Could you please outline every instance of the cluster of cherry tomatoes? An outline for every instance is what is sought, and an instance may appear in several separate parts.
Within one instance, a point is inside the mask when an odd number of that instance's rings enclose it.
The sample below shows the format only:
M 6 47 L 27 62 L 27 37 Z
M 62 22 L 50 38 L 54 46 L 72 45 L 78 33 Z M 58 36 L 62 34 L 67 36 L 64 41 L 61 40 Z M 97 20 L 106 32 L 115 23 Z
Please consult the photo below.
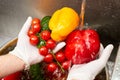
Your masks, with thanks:
M 41 23 L 40 19 L 36 18 L 35 17 L 32 21 L 32 23 L 30 29 L 28 30 L 28 34 L 30 41 L 31 45 L 37 46 L 39 53 L 44 56 L 44 62 L 48 63 L 47 64 L 47 69 L 49 72 L 53 72 L 59 68 L 59 67 L 64 70 L 68 70 L 70 66 L 70 61 L 67 61 L 63 50 L 58 51 L 57 53 L 53 53 L 52 51 L 55 47 L 57 44 L 57 42 L 52 39 L 51 38 L 50 36 L 51 32 L 48 28 L 43 30 L 42 28 L 45 27 L 41 25 Z

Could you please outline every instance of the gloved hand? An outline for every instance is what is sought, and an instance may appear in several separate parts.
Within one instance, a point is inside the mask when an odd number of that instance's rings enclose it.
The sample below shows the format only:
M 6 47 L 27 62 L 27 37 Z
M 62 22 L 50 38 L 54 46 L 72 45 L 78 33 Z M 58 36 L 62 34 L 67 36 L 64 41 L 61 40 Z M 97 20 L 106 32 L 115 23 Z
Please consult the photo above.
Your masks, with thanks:
M 106 48 L 105 46 L 105 50 L 101 44 L 99 53 L 100 54 L 98 59 L 95 60 L 85 64 L 73 65 L 69 72 L 67 79 L 68 80 L 94 80 L 94 79 L 99 72 L 104 68 L 108 60 L 113 49 L 113 45 L 109 44 Z
M 26 21 L 21 30 L 18 36 L 18 39 L 17 44 L 13 51 L 11 51 L 8 53 L 16 56 L 24 61 L 26 65 L 25 66 L 26 69 L 29 68 L 30 65 L 37 63 L 43 60 L 44 57 L 41 55 L 39 53 L 38 49 L 34 46 L 31 45 L 29 41 L 29 37 L 28 37 L 27 33 L 31 25 L 32 19 L 31 17 L 28 17 L 27 21 Z

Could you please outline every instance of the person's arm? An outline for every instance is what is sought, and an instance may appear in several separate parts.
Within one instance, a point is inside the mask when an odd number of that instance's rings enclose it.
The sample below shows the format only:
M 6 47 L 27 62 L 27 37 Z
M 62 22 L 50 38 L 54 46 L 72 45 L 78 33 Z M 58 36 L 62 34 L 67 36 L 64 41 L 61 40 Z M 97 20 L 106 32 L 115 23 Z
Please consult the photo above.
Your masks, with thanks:
M 19 58 L 15 56 L 10 54 L 8 54 L 0 56 L 0 78 L 5 77 L 3 76 L 8 75 L 17 71 L 20 71 L 24 69 L 25 65 L 24 61 Z
M 30 68 L 30 65 L 38 63 L 42 61 L 44 57 L 43 56 L 39 54 L 38 49 L 34 46 L 30 44 L 28 35 L 27 34 L 30 27 L 31 27 L 32 17 L 28 17 L 28 18 L 22 28 L 18 35 L 18 38 L 17 43 L 14 49 L 7 54 L 2 56 L 0 56 L 0 77 L 7 76 L 7 75 L 15 72 L 20 71 L 24 69 L 25 69 L 25 70 Z

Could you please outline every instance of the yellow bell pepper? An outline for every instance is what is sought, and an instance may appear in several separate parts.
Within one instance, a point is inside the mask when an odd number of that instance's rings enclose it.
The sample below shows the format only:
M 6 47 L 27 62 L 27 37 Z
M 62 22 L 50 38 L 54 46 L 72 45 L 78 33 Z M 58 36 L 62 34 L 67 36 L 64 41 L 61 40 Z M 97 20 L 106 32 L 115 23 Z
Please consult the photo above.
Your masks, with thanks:
M 63 9 L 58 10 L 54 13 L 53 14 L 49 22 L 49 27 L 52 32 L 51 33 L 51 38 L 56 41 L 58 42 L 59 41 L 65 40 L 69 33 L 70 33 L 78 27 L 79 23 L 79 16 L 72 8 L 66 7 L 61 8 Z

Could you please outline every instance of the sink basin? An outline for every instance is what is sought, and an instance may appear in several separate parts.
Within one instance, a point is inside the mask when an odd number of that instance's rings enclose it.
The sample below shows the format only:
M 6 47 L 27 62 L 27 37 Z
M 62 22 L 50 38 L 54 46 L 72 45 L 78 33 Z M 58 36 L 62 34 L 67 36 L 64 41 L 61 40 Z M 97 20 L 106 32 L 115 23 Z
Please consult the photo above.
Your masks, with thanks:
M 15 38 L 5 44 L 0 48 L 0 55 L 4 55 L 8 53 L 9 53 L 9 51 L 13 50 L 16 44 L 17 40 L 17 38 Z M 101 74 L 98 74 L 95 80 L 108 80 L 108 76 L 109 78 L 107 67 L 103 69 L 100 73 Z M 26 78 L 26 80 L 27 80 L 27 79 Z

